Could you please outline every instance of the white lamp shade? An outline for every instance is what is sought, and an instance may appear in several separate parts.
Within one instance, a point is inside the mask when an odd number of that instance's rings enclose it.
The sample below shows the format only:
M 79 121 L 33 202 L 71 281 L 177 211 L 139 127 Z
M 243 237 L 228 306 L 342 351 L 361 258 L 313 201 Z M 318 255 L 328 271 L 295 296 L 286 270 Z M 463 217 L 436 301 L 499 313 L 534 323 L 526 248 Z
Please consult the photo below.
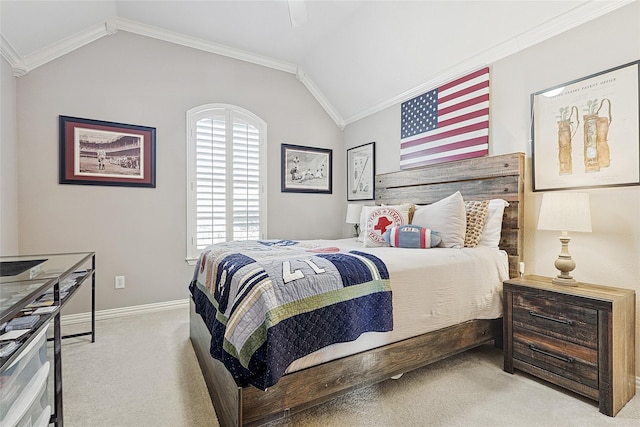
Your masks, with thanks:
M 589 193 L 573 193 L 555 192 L 553 193 L 544 193 L 542 199 L 537 228 L 541 230 L 569 231 L 576 232 L 592 232 L 591 223 Z
M 354 204 L 348 204 L 346 216 L 346 223 L 354 224 L 358 224 L 360 221 L 360 217 L 362 209 L 362 205 Z

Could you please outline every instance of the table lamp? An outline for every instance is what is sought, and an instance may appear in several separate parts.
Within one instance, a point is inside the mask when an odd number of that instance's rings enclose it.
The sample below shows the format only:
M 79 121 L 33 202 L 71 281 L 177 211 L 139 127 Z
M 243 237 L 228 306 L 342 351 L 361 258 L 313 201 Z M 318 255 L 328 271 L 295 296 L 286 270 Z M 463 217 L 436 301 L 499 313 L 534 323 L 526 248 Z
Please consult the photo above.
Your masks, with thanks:
M 559 192 L 555 193 L 543 193 L 537 228 L 539 230 L 553 230 L 562 232 L 559 238 L 561 245 L 561 251 L 554 265 L 561 273 L 553 279 L 551 283 L 562 285 L 575 286 L 579 283 L 570 275 L 576 265 L 568 251 L 569 239 L 568 232 L 592 232 L 591 224 L 589 195 L 585 193 L 572 193 Z
M 346 216 L 346 223 L 354 224 L 355 237 L 359 236 L 359 229 L 360 217 L 362 209 L 362 205 L 354 204 L 348 204 Z

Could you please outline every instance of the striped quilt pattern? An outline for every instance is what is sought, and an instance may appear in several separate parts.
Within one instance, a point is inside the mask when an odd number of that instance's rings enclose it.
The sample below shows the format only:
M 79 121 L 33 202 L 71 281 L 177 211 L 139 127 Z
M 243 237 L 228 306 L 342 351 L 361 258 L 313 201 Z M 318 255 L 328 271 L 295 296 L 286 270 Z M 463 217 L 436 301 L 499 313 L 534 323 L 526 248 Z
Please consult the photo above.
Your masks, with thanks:
M 373 255 L 358 251 L 338 252 L 336 248 L 310 248 L 293 241 L 242 241 L 212 245 L 205 249 L 199 259 L 190 288 L 197 312 L 202 316 L 212 334 L 211 355 L 225 364 L 240 386 L 251 384 L 263 391 L 277 382 L 291 362 L 330 344 L 354 340 L 363 333 L 372 331 L 385 332 L 393 329 L 389 274 L 383 262 Z

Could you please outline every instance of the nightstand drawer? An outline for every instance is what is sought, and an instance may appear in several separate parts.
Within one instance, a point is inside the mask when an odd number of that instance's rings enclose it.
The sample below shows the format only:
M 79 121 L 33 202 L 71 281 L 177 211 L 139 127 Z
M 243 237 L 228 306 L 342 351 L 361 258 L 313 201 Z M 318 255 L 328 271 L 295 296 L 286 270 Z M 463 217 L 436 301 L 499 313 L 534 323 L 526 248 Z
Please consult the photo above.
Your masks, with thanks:
M 513 358 L 531 364 L 547 371 L 598 390 L 598 349 L 590 348 L 531 331 L 513 329 Z
M 597 349 L 598 329 L 598 314 L 597 310 L 557 301 L 552 295 L 548 298 L 541 298 L 523 293 L 513 296 L 513 325 L 514 331 L 520 329 L 533 331 L 594 349 Z

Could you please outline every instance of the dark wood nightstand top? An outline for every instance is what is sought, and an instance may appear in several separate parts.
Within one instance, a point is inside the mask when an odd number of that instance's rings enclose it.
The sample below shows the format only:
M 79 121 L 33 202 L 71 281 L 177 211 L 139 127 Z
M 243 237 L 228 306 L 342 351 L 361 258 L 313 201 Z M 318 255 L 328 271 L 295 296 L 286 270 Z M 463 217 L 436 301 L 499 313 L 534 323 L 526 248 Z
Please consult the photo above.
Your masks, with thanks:
M 504 283 L 510 285 L 528 287 L 573 296 L 614 302 L 616 300 L 626 298 L 631 294 L 635 294 L 635 290 L 608 286 L 579 282 L 577 286 L 556 285 L 551 282 L 552 278 L 538 275 L 528 275 L 523 277 L 506 280 Z

